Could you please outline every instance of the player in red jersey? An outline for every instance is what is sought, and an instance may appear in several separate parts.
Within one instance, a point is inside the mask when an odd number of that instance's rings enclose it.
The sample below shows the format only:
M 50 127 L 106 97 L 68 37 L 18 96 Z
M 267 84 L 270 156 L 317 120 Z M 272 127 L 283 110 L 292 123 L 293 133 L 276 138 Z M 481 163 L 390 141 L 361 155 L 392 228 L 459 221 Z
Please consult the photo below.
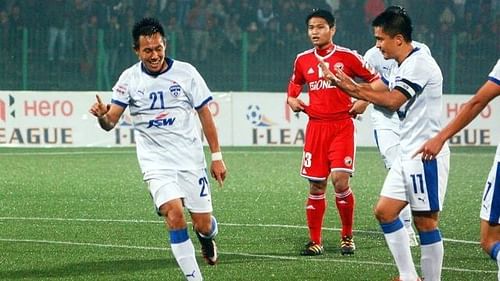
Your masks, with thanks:
M 300 255 L 321 255 L 324 251 L 322 244 L 321 230 L 326 207 L 325 193 L 330 175 L 335 191 L 336 205 L 342 222 L 341 241 L 341 255 L 354 253 L 355 248 L 352 231 L 355 200 L 352 191 L 349 186 L 349 179 L 354 170 L 355 146 L 355 130 L 352 116 L 357 112 L 350 112 L 353 104 L 350 97 L 323 77 L 323 73 L 319 65 L 319 61 L 323 60 L 333 72 L 337 66 L 351 77 L 358 77 L 369 83 L 379 78 L 378 74 L 364 63 L 364 59 L 355 52 L 348 49 L 334 44 L 332 39 L 335 33 L 335 19 L 331 13 L 325 10 L 316 10 L 307 16 L 306 21 L 309 36 L 314 48 L 298 54 L 294 64 L 294 70 L 288 86 L 288 92 L 287 103 L 294 112 L 304 111 L 309 117 L 306 132 L 301 171 L 301 175 L 309 180 L 310 186 L 309 195 L 306 205 L 306 214 L 310 240 Z M 298 98 L 305 83 L 309 88 L 309 105 Z

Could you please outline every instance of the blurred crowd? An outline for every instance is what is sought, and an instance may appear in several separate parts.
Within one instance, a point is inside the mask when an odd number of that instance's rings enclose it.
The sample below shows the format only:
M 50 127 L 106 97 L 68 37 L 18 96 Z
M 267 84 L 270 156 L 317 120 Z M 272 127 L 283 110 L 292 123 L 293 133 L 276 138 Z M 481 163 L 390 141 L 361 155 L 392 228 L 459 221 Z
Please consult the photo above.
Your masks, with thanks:
M 106 67 L 113 79 L 127 66 L 136 61 L 131 46 L 130 30 L 137 19 L 148 16 L 158 17 L 164 24 L 170 40 L 175 40 L 177 48 L 173 51 L 177 57 L 197 64 L 215 66 L 213 59 L 233 56 L 239 60 L 243 39 L 247 43 L 250 59 L 262 57 L 268 64 L 270 60 L 285 61 L 285 65 L 291 66 L 296 53 L 310 46 L 306 36 L 305 16 L 314 8 L 330 9 L 336 17 L 338 30 L 333 42 L 363 52 L 374 44 L 370 24 L 374 17 L 390 5 L 402 5 L 414 20 L 414 39 L 426 43 L 445 70 L 450 66 L 450 51 L 454 39 L 458 47 L 456 56 L 461 60 L 470 64 L 472 59 L 476 59 L 481 63 L 486 63 L 497 58 L 500 50 L 499 37 L 500 25 L 499 0 L 401 0 L 397 1 L 381 0 L 162 0 L 51 0 L 47 1 L 31 0 L 0 0 L 0 47 L 8 56 L 15 57 L 18 53 L 19 36 L 24 28 L 40 34 L 38 38 L 45 40 L 43 44 L 37 43 L 48 63 L 77 65 L 83 77 L 92 78 L 96 69 L 99 29 L 104 31 L 104 46 L 106 53 Z M 288 75 L 290 68 L 281 69 Z

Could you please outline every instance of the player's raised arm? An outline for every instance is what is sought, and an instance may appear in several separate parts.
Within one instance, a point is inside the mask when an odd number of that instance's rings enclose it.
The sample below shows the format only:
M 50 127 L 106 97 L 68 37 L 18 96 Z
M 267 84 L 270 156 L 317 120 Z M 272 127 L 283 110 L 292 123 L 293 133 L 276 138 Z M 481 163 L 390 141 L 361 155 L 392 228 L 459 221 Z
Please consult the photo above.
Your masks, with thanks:
M 96 101 L 91 107 L 89 111 L 93 115 L 98 119 L 99 124 L 101 128 L 107 131 L 113 129 L 124 111 L 124 108 L 116 105 L 103 103 L 101 97 L 98 95 L 96 95 Z
M 494 83 L 488 80 L 478 91 L 461 109 L 456 117 L 443 129 L 434 137 L 430 139 L 426 142 L 417 150 L 413 156 L 414 157 L 421 153 L 422 160 L 433 160 L 439 152 L 446 141 L 470 123 L 487 105 L 491 100 L 500 95 L 500 85 Z

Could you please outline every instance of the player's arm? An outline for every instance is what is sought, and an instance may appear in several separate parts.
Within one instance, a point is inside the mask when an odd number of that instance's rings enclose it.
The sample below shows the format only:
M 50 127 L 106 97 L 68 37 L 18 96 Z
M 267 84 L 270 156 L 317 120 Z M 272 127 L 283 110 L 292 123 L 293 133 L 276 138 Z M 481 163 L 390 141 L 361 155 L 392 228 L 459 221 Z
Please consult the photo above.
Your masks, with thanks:
M 203 132 L 207 140 L 212 157 L 211 166 L 211 173 L 212 177 L 216 179 L 221 187 L 226 176 L 226 168 L 222 156 L 221 149 L 219 143 L 217 132 L 214 120 L 211 112 L 209 108 L 208 104 L 206 104 L 197 110 L 198 114 L 201 124 Z
M 296 59 L 294 63 L 293 73 L 288 85 L 287 92 L 287 103 L 294 112 L 299 112 L 304 111 L 307 105 L 299 98 L 305 81 L 304 77 L 303 77 L 301 69 L 297 59 Z
M 350 114 L 355 115 L 364 113 L 364 112 L 370 103 L 371 102 L 365 101 L 367 100 L 357 99 L 353 104 L 349 111 Z M 369 87 L 374 91 L 387 91 L 387 87 L 386 86 L 382 81 L 382 79 L 377 79 L 370 83 L 361 83 L 366 85 L 365 86 L 365 87 Z
M 96 102 L 92 106 L 89 111 L 92 114 L 98 119 L 98 122 L 102 129 L 109 131 L 114 128 L 126 108 L 113 104 L 104 104 L 101 99 L 99 95 L 96 95 Z
M 490 81 L 487 81 L 478 91 L 461 109 L 452 121 L 435 136 L 422 145 L 422 147 L 413 155 L 415 156 L 420 153 L 422 153 L 422 159 L 427 160 L 433 159 L 440 151 L 445 142 L 454 135 L 470 123 L 487 105 L 491 100 L 500 95 L 500 85 Z
M 320 62 L 320 66 L 324 72 L 325 78 L 330 80 L 333 82 L 344 91 L 351 96 L 357 99 L 363 100 L 386 108 L 391 111 L 397 111 L 407 100 L 408 98 L 402 91 L 395 89 L 390 92 L 380 78 L 370 83 L 357 83 L 352 78 L 347 75 L 339 68 L 336 69 L 336 73 L 334 74 L 329 70 L 323 62 Z
M 292 79 L 289 83 L 287 93 L 287 103 L 294 112 L 297 112 L 304 111 L 306 105 L 302 100 L 298 98 L 302 90 L 302 85 L 296 84 Z

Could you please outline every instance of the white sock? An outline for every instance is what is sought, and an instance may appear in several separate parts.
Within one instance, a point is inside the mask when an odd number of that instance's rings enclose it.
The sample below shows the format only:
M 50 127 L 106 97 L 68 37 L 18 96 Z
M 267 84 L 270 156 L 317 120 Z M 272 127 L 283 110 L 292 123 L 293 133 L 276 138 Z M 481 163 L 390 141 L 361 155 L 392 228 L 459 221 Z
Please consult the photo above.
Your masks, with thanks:
M 408 232 L 409 234 L 414 233 L 412 226 L 412 217 L 410 205 L 408 204 L 407 206 L 402 209 L 399 216 L 403 223 L 405 228 Z
M 187 280 L 192 281 L 202 281 L 203 279 L 198 265 L 195 256 L 195 252 L 194 247 L 191 241 L 188 236 L 187 228 L 185 229 L 170 231 L 170 239 L 172 252 L 178 264 Z
M 499 269 L 497 278 L 498 278 L 499 281 L 500 279 L 500 251 L 499 251 L 496 257 L 497 264 Z
M 441 274 L 443 261 L 444 249 L 439 229 L 437 229 L 427 232 L 421 232 L 419 233 L 421 245 L 421 259 L 422 277 L 427 281 L 437 281 L 441 280 Z
M 404 229 L 403 224 L 398 217 L 396 220 L 390 223 L 380 223 L 388 246 L 392 254 L 397 266 L 399 272 L 399 276 L 401 280 L 417 280 L 418 277 L 412 257 L 410 248 L 408 235 L 406 230 Z

